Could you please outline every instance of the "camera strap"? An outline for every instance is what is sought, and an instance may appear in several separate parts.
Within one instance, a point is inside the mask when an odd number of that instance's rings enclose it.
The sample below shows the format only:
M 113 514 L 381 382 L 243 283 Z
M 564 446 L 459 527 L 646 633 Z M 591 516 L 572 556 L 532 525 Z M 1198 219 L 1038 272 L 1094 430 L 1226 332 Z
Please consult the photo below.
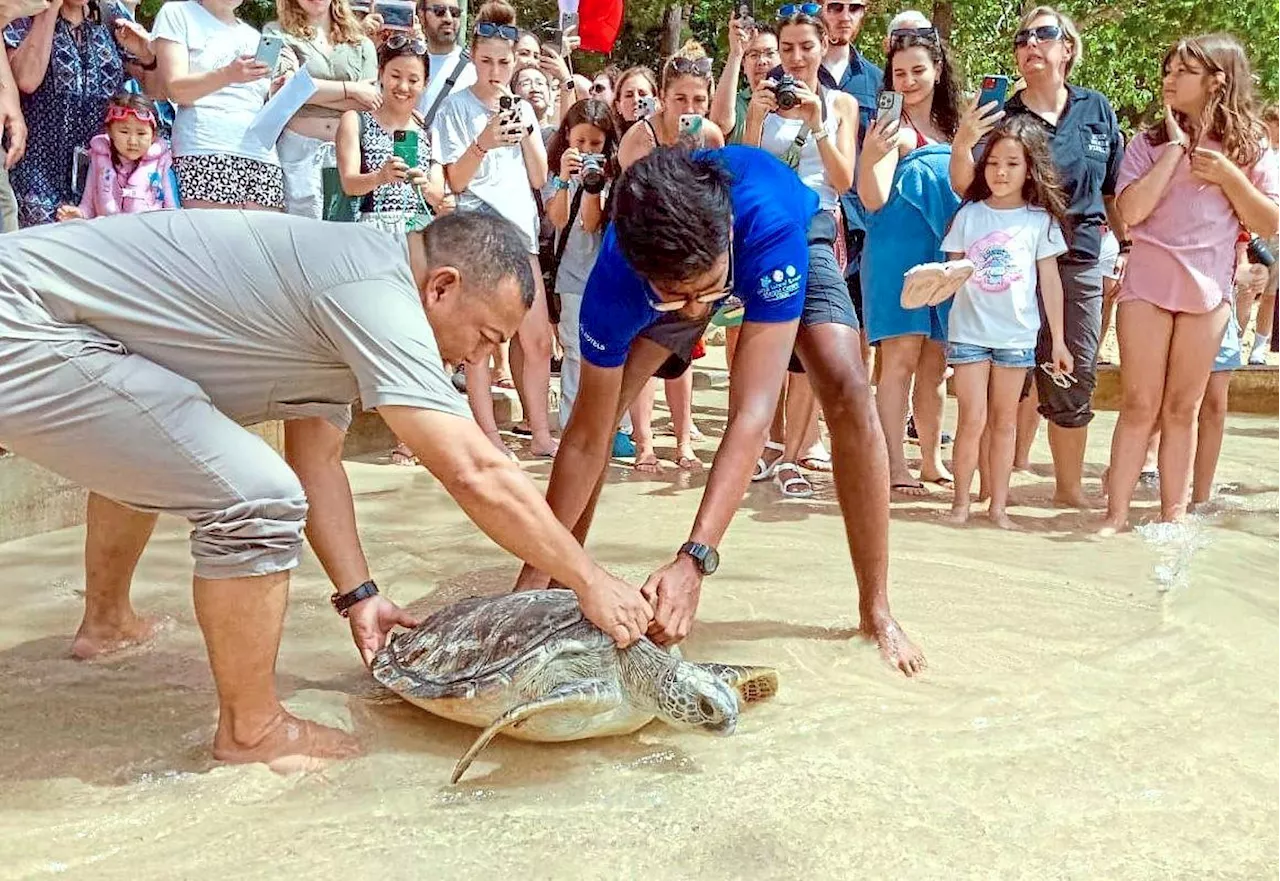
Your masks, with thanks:
M 574 195 L 571 203 L 568 221 L 557 240 L 548 274 L 553 287 L 564 252 L 566 249 L 568 240 L 579 213 L 584 191 L 580 184 Z

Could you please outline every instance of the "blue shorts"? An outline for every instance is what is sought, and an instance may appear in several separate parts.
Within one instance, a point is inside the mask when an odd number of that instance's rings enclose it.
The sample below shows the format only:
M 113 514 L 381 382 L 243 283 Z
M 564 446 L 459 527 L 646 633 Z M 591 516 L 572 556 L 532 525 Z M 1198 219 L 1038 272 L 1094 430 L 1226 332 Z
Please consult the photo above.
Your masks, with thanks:
M 987 361 L 998 367 L 1028 369 L 1035 367 L 1035 348 L 1020 349 L 1016 348 L 994 348 L 961 343 L 947 343 L 947 362 L 952 365 L 972 364 Z
M 1245 359 L 1242 348 L 1239 330 L 1233 308 L 1225 329 L 1220 349 L 1215 359 L 1212 372 L 1224 372 L 1234 370 L 1245 366 Z

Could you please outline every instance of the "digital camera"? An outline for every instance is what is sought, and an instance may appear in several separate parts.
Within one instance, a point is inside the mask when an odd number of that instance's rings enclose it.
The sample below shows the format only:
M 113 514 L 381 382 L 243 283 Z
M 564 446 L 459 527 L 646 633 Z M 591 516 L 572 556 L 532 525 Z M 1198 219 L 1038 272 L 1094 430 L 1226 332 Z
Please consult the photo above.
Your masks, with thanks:
M 1265 267 L 1269 268 L 1276 263 L 1276 257 L 1269 248 L 1265 240 L 1255 234 L 1251 238 L 1247 247 L 1247 252 L 1250 258 L 1256 263 Z
M 580 157 L 582 163 L 580 173 L 583 190 L 590 194 L 598 194 L 602 192 L 606 181 L 604 170 L 606 161 L 604 154 L 584 154 Z
M 783 74 L 779 79 L 773 89 L 779 109 L 787 110 L 796 106 L 799 102 L 796 80 L 791 74 Z

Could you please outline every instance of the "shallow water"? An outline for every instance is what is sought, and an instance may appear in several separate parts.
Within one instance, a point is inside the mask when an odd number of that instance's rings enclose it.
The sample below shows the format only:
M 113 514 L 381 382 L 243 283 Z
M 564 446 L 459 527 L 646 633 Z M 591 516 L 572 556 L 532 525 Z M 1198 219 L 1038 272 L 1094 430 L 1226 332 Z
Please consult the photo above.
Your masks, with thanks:
M 278 671 L 291 707 L 305 715 L 355 729 L 368 745 L 368 755 L 309 777 L 280 778 L 261 767 L 217 767 L 207 756 L 214 721 L 212 685 L 191 610 L 185 524 L 166 520 L 143 559 L 134 590 L 139 607 L 173 616 L 175 623 L 150 650 L 94 665 L 70 661 L 66 651 L 81 610 L 80 529 L 70 529 L 0 547 L 0 878 L 263 879 L 306 877 L 598 879 L 841 879 L 899 874 L 915 879 L 1274 879 L 1278 845 L 1277 426 L 1275 419 L 1232 418 L 1218 480 L 1229 486 L 1205 514 L 1178 528 L 1151 526 L 1101 543 L 1085 536 L 1086 515 L 1051 509 L 1048 472 L 1017 476 L 1014 513 L 1027 535 L 933 523 L 944 499 L 895 505 L 891 596 L 895 613 L 929 656 L 929 672 L 913 682 L 883 666 L 872 647 L 849 639 L 857 605 L 830 480 L 812 500 L 779 502 L 771 485 L 753 487 L 722 549 L 724 566 L 705 586 L 700 623 L 685 646 L 690 658 L 777 666 L 783 679 L 779 697 L 748 710 L 730 739 L 678 732 L 657 723 L 630 737 L 555 745 L 496 739 L 457 787 L 447 785 L 449 771 L 476 733 L 416 709 L 372 685 L 326 599 L 330 589 L 313 558 L 298 571 Z M 350 466 L 364 540 L 383 591 L 421 611 L 509 585 L 517 566 L 471 526 L 426 473 L 358 461 Z M 702 476 L 643 477 L 618 468 L 593 533 L 592 550 L 620 573 L 639 579 L 683 540 L 699 498 Z M 699 424 L 712 436 L 721 429 L 724 396 L 699 391 Z M 1101 415 L 1089 455 L 1095 488 L 1114 418 Z M 1048 461 L 1042 439 L 1032 459 Z M 526 465 L 541 480 L 548 465 Z

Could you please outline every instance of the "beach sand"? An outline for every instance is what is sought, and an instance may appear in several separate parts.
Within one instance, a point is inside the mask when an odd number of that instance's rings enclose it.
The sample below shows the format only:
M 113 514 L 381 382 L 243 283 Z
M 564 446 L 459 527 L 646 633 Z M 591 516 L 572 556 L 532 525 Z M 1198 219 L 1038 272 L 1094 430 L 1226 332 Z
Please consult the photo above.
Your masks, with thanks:
M 689 658 L 777 666 L 781 694 L 748 710 L 729 739 L 675 731 L 658 722 L 630 737 L 552 745 L 496 739 L 457 787 L 448 785 L 449 770 L 477 733 L 414 708 L 372 684 L 327 598 L 331 589 L 310 552 L 294 580 L 278 675 L 289 705 L 301 714 L 350 727 L 365 741 L 368 755 L 310 776 L 281 778 L 261 767 L 218 766 L 208 757 L 216 702 L 190 600 L 187 525 L 165 518 L 143 559 L 133 591 L 139 608 L 172 616 L 174 623 L 150 649 L 95 664 L 69 660 L 69 641 L 81 614 L 83 529 L 68 529 L 0 546 L 0 878 L 187 879 L 852 879 L 1259 879 L 1276 877 L 1278 840 L 1277 421 L 1232 416 L 1218 479 L 1226 487 L 1207 514 L 1175 528 L 1148 527 L 1102 542 L 1089 537 L 1090 515 L 1053 509 L 1047 464 L 1015 478 L 1013 515 L 1026 534 L 938 525 L 946 498 L 895 504 L 891 537 L 893 611 L 928 655 L 929 671 L 912 681 L 886 667 L 868 644 L 852 638 L 857 597 L 830 477 L 815 475 L 815 499 L 782 502 L 771 484 L 753 485 L 722 547 L 723 568 L 704 585 L 699 623 L 684 648 Z M 518 565 L 479 533 L 426 472 L 368 461 L 349 463 L 365 545 L 383 592 L 419 611 L 510 586 Z M 700 474 L 641 475 L 614 465 L 589 546 L 613 570 L 639 581 L 685 539 L 706 477 Z M 696 401 L 707 461 L 726 412 L 723 391 L 698 391 Z M 1089 446 L 1089 487 L 1096 491 L 1115 414 L 1100 414 Z M 542 483 L 551 466 L 530 461 L 524 467 Z M 1042 431 L 1032 461 L 1049 461 Z M 1149 491 L 1137 515 L 1153 516 Z

